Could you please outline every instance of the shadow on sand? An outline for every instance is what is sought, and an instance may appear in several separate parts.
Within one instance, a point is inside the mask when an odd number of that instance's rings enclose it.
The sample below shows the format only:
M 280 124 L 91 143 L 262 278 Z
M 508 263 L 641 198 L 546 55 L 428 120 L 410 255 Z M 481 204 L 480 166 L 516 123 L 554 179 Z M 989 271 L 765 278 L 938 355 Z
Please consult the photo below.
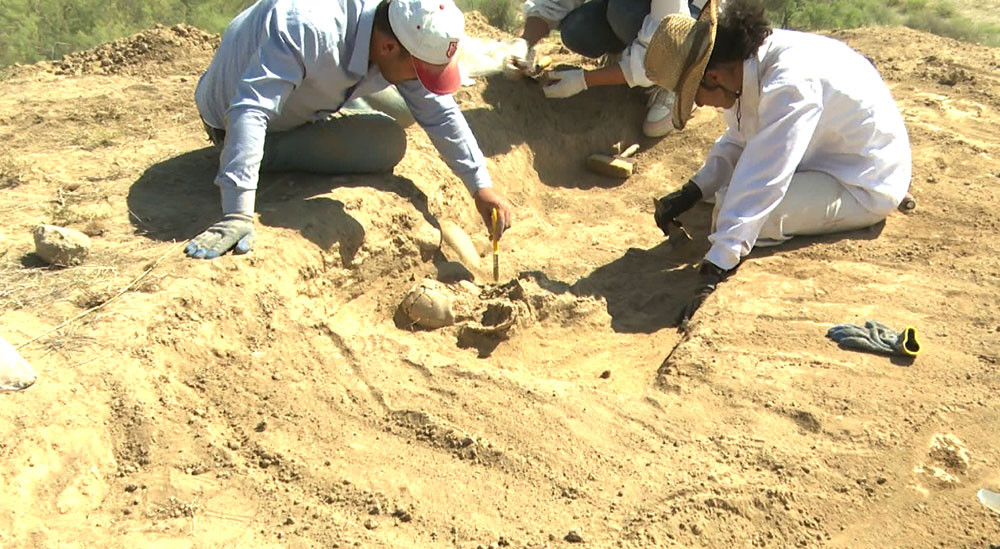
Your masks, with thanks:
M 620 258 L 598 268 L 572 285 L 550 279 L 542 272 L 527 272 L 522 275 L 532 277 L 542 288 L 554 293 L 570 293 L 577 296 L 593 296 L 603 298 L 607 303 L 607 309 L 612 319 L 612 328 L 618 333 L 652 333 L 665 328 L 677 328 L 680 314 L 698 283 L 697 268 L 709 248 L 708 237 L 711 205 L 701 204 L 681 217 L 694 239 L 689 242 L 680 241 L 676 245 L 666 240 L 650 249 L 629 248 Z M 864 241 L 878 238 L 884 227 L 883 222 L 865 229 L 828 235 L 797 237 L 779 246 L 754 248 L 747 261 L 821 244 L 830 244 L 844 240 Z
M 261 176 L 256 204 L 260 223 L 268 226 L 294 229 L 322 249 L 329 250 L 338 242 L 342 258 L 347 265 L 364 242 L 365 234 L 363 226 L 345 210 L 345 205 L 341 201 L 319 196 L 335 188 L 368 187 L 379 191 L 393 193 L 407 200 L 433 226 L 438 227 L 438 220 L 429 212 L 427 197 L 408 179 L 387 173 L 366 175 L 330 176 L 301 173 L 268 173 Z M 131 187 L 127 199 L 129 214 L 137 234 L 159 241 L 186 240 L 192 238 L 219 219 L 221 212 L 219 191 L 212 181 L 218 165 L 218 151 L 213 146 L 191 151 L 150 166 Z

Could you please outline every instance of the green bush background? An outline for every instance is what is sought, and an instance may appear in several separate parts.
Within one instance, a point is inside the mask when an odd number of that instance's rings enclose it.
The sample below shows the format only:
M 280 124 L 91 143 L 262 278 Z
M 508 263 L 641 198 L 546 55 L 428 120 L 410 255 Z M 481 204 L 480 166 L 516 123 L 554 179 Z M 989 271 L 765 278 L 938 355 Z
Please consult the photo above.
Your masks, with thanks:
M 168 25 L 185 22 L 213 32 L 220 32 L 239 11 L 251 4 L 254 0 L 0 0 L 0 66 L 59 58 L 66 54 L 125 36 L 158 23 Z M 1000 47 L 1000 24 L 965 14 L 948 0 L 765 0 L 775 26 L 808 30 L 858 27 L 868 25 L 904 25 L 946 36 Z M 457 0 L 464 10 L 480 10 L 495 26 L 514 31 L 520 24 L 521 2 L 517 0 Z M 977 4 L 979 11 L 1000 10 L 994 1 Z

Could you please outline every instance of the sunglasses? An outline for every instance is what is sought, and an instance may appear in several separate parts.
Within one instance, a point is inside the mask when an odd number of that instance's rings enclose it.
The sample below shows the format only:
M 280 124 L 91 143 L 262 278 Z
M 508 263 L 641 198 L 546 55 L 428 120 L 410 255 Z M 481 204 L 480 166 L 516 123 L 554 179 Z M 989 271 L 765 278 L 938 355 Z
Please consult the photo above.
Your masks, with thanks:
M 699 83 L 699 86 L 707 91 L 723 90 L 725 92 L 734 95 L 737 99 L 741 97 L 743 91 L 739 90 L 731 90 L 722 85 L 723 84 L 709 82 L 703 77 Z
M 720 84 L 714 83 L 708 81 L 703 77 L 698 85 L 708 91 L 713 91 L 724 88 Z

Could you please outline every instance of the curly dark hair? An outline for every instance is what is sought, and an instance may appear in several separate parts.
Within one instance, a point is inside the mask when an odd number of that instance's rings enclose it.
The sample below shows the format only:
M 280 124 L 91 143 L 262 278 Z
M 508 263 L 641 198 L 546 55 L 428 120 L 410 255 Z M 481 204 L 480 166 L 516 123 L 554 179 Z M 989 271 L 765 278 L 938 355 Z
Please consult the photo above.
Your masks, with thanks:
M 759 0 L 728 0 L 719 16 L 715 44 L 708 65 L 710 67 L 734 61 L 743 61 L 753 56 L 772 31 L 772 27 L 766 16 L 763 3 Z

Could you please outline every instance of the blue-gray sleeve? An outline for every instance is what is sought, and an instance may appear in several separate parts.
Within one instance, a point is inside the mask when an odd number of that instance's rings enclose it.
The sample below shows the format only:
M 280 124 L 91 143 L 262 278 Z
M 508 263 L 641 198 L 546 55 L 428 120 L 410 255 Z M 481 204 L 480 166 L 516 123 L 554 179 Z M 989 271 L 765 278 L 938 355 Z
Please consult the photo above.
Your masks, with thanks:
M 223 212 L 253 214 L 258 177 L 268 123 L 279 115 L 290 94 L 301 84 L 311 64 L 317 58 L 319 46 L 314 31 L 293 19 L 288 20 L 272 13 L 268 23 L 268 38 L 263 42 L 244 72 L 236 93 L 227 111 L 226 140 L 222 151 L 216 183 L 221 188 Z
M 465 118 L 454 99 L 451 95 L 437 95 L 427 91 L 416 79 L 395 85 L 406 102 L 416 120 L 424 129 L 449 167 L 463 182 L 471 194 L 475 194 L 479 189 L 493 187 L 486 165 L 485 158 Z

